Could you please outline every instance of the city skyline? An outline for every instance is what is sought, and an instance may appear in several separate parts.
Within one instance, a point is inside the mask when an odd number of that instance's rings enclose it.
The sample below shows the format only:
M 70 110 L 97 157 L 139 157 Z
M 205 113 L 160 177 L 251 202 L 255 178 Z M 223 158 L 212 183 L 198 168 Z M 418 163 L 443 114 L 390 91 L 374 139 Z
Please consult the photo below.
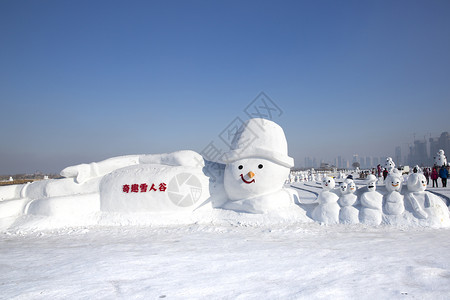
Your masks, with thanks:
M 374 168 L 380 163 L 382 167 L 386 158 L 391 157 L 398 167 L 407 165 L 412 166 L 416 165 L 429 167 L 434 164 L 434 158 L 439 150 L 444 150 L 446 157 L 450 151 L 450 136 L 448 132 L 442 132 L 439 136 L 433 137 L 429 137 L 428 140 L 415 140 L 410 144 L 408 146 L 408 152 L 405 153 L 400 146 L 396 146 L 393 152 L 393 155 L 386 154 L 382 156 L 368 156 L 355 153 L 351 155 L 338 155 L 334 158 L 330 159 L 326 159 L 313 157 L 304 157 L 304 164 L 296 164 L 297 167 L 304 168 L 313 167 L 317 168 L 320 167 L 321 163 L 327 163 L 340 169 L 343 168 L 352 168 L 352 163 L 356 162 L 360 163 L 361 168 Z

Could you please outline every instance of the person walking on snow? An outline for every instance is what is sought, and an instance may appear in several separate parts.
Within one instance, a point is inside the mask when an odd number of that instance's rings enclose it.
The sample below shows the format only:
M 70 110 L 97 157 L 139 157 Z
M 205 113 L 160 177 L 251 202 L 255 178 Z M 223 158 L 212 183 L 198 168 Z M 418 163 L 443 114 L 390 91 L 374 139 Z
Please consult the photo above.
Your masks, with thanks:
M 439 172 L 439 177 L 441 178 L 443 187 L 446 187 L 448 175 L 448 171 L 446 167 L 444 166 L 442 166 Z
M 430 175 L 429 168 L 425 168 L 423 173 L 427 181 L 427 185 L 429 185 L 429 179 Z
M 431 178 L 433 183 L 433 187 L 438 187 L 438 183 L 437 181 L 438 177 L 438 173 L 436 167 L 433 167 L 431 175 Z

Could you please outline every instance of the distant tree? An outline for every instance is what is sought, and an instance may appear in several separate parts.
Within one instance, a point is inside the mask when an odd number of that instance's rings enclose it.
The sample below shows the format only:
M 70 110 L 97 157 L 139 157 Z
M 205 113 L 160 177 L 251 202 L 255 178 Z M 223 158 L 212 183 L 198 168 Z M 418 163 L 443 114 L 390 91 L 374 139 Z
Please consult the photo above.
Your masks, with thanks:
M 358 162 L 354 162 L 352 165 L 354 169 L 359 168 L 360 167 L 360 163 Z

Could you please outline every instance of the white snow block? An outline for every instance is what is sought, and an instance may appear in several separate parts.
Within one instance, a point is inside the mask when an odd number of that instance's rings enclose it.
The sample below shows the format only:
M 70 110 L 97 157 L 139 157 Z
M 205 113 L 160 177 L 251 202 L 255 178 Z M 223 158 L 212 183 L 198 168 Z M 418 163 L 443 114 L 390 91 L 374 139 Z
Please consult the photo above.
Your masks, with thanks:
M 18 216 L 22 214 L 23 214 L 25 207 L 30 200 L 28 199 L 14 199 L 12 200 L 1 201 L 0 204 L 0 219 L 14 216 Z
M 100 211 L 100 201 L 98 193 L 91 193 L 93 194 L 76 195 L 60 197 L 55 197 L 33 200 L 28 206 L 25 213 L 34 215 L 55 216 L 64 216 L 68 217 L 75 216 L 83 216 Z
M 1 186 L 0 189 L 0 201 L 1 201 L 20 198 L 20 193 L 23 187 L 23 185 L 9 185 L 5 186 Z
M 105 176 L 100 183 L 100 205 L 101 211 L 114 212 L 162 212 L 193 211 L 210 198 L 209 187 L 209 179 L 203 172 L 201 167 L 181 166 L 173 166 L 154 164 L 146 164 L 127 167 L 115 171 Z

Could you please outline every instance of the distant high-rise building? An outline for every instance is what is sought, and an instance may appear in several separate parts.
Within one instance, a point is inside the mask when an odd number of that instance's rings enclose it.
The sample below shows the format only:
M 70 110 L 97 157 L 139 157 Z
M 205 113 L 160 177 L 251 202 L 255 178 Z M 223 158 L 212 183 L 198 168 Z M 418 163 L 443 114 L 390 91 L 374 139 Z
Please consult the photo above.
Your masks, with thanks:
M 365 159 L 362 157 L 361 157 L 359 162 L 360 164 L 360 168 L 366 168 Z
M 373 160 L 373 165 L 376 166 L 380 163 L 378 158 L 376 157 L 374 157 Z
M 430 164 L 429 157 L 427 153 L 427 146 L 426 141 L 414 140 L 414 145 L 409 148 L 410 152 L 409 154 L 408 161 L 409 165 L 413 166 L 416 165 L 423 166 L 428 165 Z
M 397 165 L 402 165 L 401 154 L 401 147 L 397 146 L 395 149 L 395 156 L 394 161 L 396 164 Z
M 366 168 L 371 168 L 373 167 L 371 159 L 372 158 L 367 156 L 365 159 L 365 164 Z

